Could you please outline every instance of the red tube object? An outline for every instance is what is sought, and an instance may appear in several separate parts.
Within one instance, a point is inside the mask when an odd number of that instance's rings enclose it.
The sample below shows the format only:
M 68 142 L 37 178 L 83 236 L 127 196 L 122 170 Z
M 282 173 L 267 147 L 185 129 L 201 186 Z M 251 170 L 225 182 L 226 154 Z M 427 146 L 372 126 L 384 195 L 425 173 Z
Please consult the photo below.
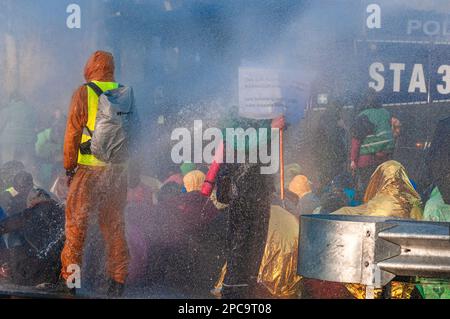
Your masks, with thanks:
M 221 163 L 223 162 L 223 155 L 224 145 L 223 140 L 218 146 L 214 159 L 206 175 L 205 180 L 202 186 L 200 193 L 206 197 L 210 197 L 215 185 L 217 175 L 219 171 Z

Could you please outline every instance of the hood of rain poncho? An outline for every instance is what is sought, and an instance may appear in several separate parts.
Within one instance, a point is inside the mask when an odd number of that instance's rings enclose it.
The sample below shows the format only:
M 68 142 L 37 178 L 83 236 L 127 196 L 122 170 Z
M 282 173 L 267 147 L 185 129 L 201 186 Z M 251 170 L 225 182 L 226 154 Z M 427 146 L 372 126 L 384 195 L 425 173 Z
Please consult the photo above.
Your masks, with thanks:
M 271 120 L 258 120 L 240 117 L 239 117 L 237 109 L 234 113 L 233 109 L 224 119 L 220 124 L 222 128 L 222 132 L 225 145 L 231 143 L 235 151 L 243 151 L 248 152 L 258 147 L 264 147 L 266 143 L 266 145 L 270 145 L 271 137 Z M 245 141 L 244 148 L 237 140 L 236 135 L 233 140 L 227 142 L 227 129 L 236 129 L 241 128 L 245 131 L 250 128 L 254 128 L 256 130 L 256 134 L 254 138 L 246 138 Z M 260 133 L 259 128 L 265 128 L 267 133 L 267 138 L 260 142 Z
M 205 174 L 202 172 L 198 170 L 194 170 L 185 175 L 183 179 L 183 183 L 185 188 L 187 192 L 200 191 L 204 182 L 205 178 Z
M 91 55 L 86 64 L 84 71 L 84 77 L 87 82 L 91 81 L 114 82 L 114 75 L 115 67 L 113 55 L 111 53 L 103 51 L 97 51 Z
M 450 205 L 446 204 L 443 199 L 438 187 L 435 187 L 432 192 L 429 200 L 427 201 L 425 206 L 423 219 L 428 221 L 439 222 L 450 222 Z M 450 299 L 450 280 L 444 280 L 424 278 L 420 278 L 421 285 L 418 285 L 417 287 L 424 299 Z
M 196 169 L 196 165 L 194 163 L 184 162 L 180 167 L 181 174 L 184 176 L 190 172 Z
M 332 214 L 353 215 L 382 216 L 389 217 L 422 219 L 421 202 L 420 196 L 416 191 L 411 183 L 404 167 L 399 163 L 395 161 L 387 161 L 379 166 L 373 174 L 367 187 L 364 198 L 364 204 L 356 207 L 343 207 Z
M 267 238 L 263 258 L 259 269 L 258 282 L 265 286 L 272 295 L 276 297 L 295 297 L 299 289 L 301 278 L 297 273 L 298 248 L 299 228 L 299 219 L 278 205 L 272 205 Z M 226 272 L 227 265 L 225 263 L 221 274 L 215 286 L 216 290 L 221 289 Z
M 356 207 L 345 207 L 338 210 L 332 214 L 351 215 L 382 216 L 390 217 L 422 219 L 421 202 L 420 197 L 412 185 L 404 167 L 399 163 L 395 161 L 387 161 L 379 166 L 373 174 L 366 190 L 364 198 L 364 204 Z M 393 299 L 409 299 L 415 285 L 393 282 L 391 293 Z M 358 299 L 365 299 L 365 286 L 358 284 L 345 284 L 346 288 Z M 378 299 L 381 295 L 381 289 L 376 289 L 375 293 Z
M 312 192 L 311 186 L 309 181 L 307 177 L 303 175 L 296 175 L 289 184 L 288 190 L 294 193 L 301 198 L 307 194 Z
M 423 219 L 428 221 L 441 222 L 450 222 L 450 205 L 445 203 L 438 187 L 435 187 L 432 192 L 429 200 L 427 201 L 425 206 Z

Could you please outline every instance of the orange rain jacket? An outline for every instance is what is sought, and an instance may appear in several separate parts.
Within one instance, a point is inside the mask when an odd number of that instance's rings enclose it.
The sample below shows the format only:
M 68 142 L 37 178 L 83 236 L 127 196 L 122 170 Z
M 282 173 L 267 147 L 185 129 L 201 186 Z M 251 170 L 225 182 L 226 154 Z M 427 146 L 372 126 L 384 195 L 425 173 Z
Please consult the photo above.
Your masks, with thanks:
M 88 120 L 88 99 L 86 86 L 80 86 L 73 95 L 67 122 L 64 147 L 64 167 L 68 170 L 78 169 L 70 186 L 66 207 L 66 223 L 65 227 L 66 241 L 61 257 L 62 263 L 62 278 L 67 279 L 71 274 L 72 265 L 77 265 L 81 268 L 83 249 L 89 221 L 91 215 L 98 212 L 98 220 L 101 232 L 104 238 L 107 252 L 107 271 L 110 278 L 120 283 L 125 283 L 128 272 L 129 255 L 125 236 L 124 211 L 127 195 L 127 172 L 125 167 L 102 167 L 78 165 L 77 160 L 80 143 L 83 130 Z M 114 62 L 112 54 L 98 50 L 89 59 L 85 68 L 85 78 L 88 82 L 94 80 L 105 82 L 114 82 Z
M 77 166 L 78 153 L 82 134 L 88 120 L 88 98 L 86 86 L 82 85 L 73 94 L 68 117 L 65 136 L 64 151 L 64 168 L 67 170 L 74 170 Z M 85 80 L 88 82 L 94 80 L 104 82 L 114 82 L 114 60 L 111 53 L 100 51 L 96 51 L 89 59 L 85 67 L 84 74 Z

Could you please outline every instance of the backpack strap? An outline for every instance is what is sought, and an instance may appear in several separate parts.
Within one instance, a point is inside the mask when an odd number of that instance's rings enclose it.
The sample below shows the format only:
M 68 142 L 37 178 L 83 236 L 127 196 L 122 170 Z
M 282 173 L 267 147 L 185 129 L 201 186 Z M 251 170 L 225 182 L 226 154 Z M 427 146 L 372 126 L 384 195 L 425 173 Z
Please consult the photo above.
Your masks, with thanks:
M 89 83 L 84 84 L 89 87 L 96 93 L 99 98 L 104 92 L 98 85 L 93 82 L 89 82 Z

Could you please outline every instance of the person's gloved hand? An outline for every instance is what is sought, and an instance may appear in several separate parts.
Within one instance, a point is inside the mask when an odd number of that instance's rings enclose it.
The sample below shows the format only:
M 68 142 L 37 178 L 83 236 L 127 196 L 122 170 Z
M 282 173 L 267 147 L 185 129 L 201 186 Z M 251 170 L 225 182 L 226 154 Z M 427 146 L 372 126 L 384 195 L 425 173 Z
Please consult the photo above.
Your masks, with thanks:
M 66 183 L 69 188 L 71 184 L 74 176 L 76 172 L 76 170 L 74 169 L 70 170 L 66 170 L 66 179 L 67 177 Z
M 273 128 L 284 129 L 286 125 L 285 121 L 285 117 L 284 116 L 280 116 L 272 120 L 272 123 L 271 127 Z

